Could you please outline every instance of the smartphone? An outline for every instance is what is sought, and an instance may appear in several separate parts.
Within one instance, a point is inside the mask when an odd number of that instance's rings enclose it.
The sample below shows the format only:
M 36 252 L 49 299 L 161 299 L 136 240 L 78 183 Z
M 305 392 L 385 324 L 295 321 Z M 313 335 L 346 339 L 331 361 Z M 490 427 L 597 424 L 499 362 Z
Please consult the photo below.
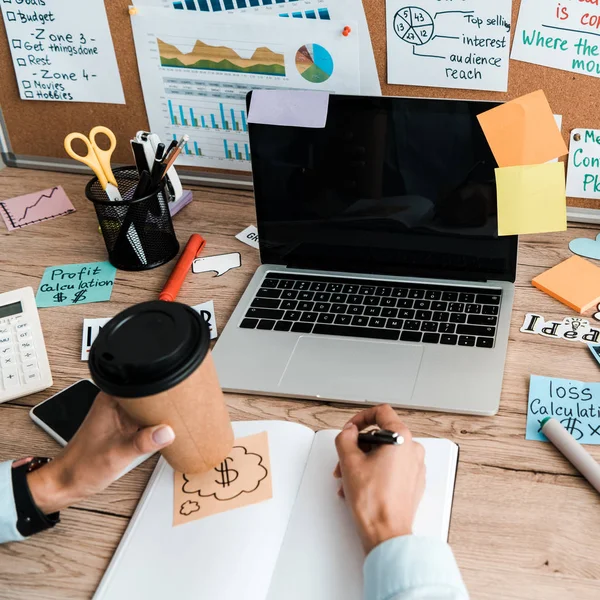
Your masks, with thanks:
M 100 390 L 92 381 L 84 379 L 77 382 L 42 402 L 31 409 L 30 414 L 31 419 L 61 445 L 66 446 L 78 429 L 87 415 L 96 397 Z
M 92 381 L 85 379 L 77 382 L 61 391 L 32 408 L 29 413 L 32 420 L 62 446 L 66 446 L 83 422 L 100 390 Z M 119 478 L 152 456 L 155 453 L 149 453 L 138 458 L 120 474 Z

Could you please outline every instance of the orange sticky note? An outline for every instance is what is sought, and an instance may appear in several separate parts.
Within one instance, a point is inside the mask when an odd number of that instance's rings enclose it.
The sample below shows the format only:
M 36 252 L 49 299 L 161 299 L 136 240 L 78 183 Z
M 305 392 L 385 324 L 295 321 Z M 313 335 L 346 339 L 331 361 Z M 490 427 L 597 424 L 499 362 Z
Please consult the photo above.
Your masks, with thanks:
M 543 90 L 539 90 L 516 99 L 478 115 L 478 119 L 499 167 L 519 166 L 541 164 L 567 154 L 568 150 L 554 117 Z
M 600 268 L 579 256 L 575 256 L 546 271 L 532 280 L 533 285 L 581 314 L 598 304 L 600 300 Z
M 173 521 L 174 526 L 211 516 L 215 514 L 261 502 L 272 498 L 272 480 L 267 431 L 235 440 L 233 448 L 225 460 L 207 473 L 194 475 L 174 472 L 174 488 Z

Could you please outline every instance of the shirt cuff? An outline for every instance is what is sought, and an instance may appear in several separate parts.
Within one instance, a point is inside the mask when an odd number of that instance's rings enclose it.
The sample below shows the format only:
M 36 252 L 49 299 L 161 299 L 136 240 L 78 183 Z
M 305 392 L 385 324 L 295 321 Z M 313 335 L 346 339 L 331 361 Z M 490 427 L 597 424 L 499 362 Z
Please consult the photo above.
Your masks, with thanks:
M 0 463 L 0 543 L 15 541 L 21 541 L 25 539 L 17 529 L 17 515 L 12 484 L 12 462 L 8 461 Z
M 375 547 L 368 555 L 364 564 L 364 600 L 392 600 L 397 597 L 422 597 L 419 592 L 436 592 L 435 598 L 446 598 L 459 600 L 468 599 L 468 594 L 450 546 L 438 539 L 411 535 L 393 538 Z

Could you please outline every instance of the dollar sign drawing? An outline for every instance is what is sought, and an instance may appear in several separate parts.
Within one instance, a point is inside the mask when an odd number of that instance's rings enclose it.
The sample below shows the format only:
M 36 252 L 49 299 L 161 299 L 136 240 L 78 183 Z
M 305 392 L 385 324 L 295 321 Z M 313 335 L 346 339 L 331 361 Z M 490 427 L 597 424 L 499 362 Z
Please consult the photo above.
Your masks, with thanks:
M 229 468 L 227 461 L 232 459 L 228 457 L 220 464 L 220 466 L 215 468 L 216 472 L 220 473 L 221 477 L 220 480 L 215 480 L 216 483 L 221 485 L 224 489 L 227 485 L 228 486 L 238 478 L 239 474 L 237 470 Z
M 53 296 L 54 301 L 60 303 L 65 301 L 66 299 L 66 295 L 61 292 L 59 292 Z
M 75 296 L 73 298 L 73 303 L 76 303 L 80 301 L 85 299 L 86 291 L 88 290 L 84 289 L 76 292 Z
M 565 428 L 576 440 L 580 440 L 583 436 L 583 432 L 576 426 L 582 422 L 578 419 L 573 417 L 569 417 L 564 419 L 560 422 Z

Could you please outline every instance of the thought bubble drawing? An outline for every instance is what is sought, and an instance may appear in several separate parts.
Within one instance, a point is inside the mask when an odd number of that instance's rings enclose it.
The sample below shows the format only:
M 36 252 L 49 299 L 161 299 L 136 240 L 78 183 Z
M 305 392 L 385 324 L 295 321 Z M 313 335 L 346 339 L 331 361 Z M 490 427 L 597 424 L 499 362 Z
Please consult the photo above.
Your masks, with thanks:
M 228 457 L 210 472 L 198 475 L 191 475 L 183 474 L 184 483 L 181 491 L 191 494 L 197 494 L 201 497 L 213 497 L 217 500 L 222 501 L 232 500 L 245 493 L 249 494 L 255 491 L 268 474 L 267 468 L 262 464 L 263 458 L 258 454 L 250 452 L 243 446 L 234 446 Z
M 181 515 L 188 516 L 191 514 L 200 510 L 200 506 L 197 502 L 188 500 L 181 505 L 180 511 L 179 511 Z

